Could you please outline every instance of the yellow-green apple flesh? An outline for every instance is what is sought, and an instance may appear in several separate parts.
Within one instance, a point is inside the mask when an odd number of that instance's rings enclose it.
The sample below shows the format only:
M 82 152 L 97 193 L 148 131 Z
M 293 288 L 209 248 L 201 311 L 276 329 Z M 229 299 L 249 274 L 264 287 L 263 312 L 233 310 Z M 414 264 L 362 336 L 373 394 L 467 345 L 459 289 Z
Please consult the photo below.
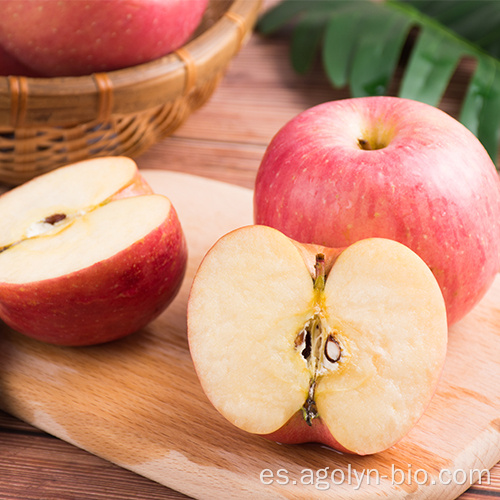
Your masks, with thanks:
M 362 240 L 342 250 L 299 244 L 272 227 L 255 225 L 237 229 L 218 240 L 204 258 L 194 278 L 188 302 L 188 341 L 195 368 L 204 391 L 216 409 L 229 421 L 240 429 L 283 443 L 320 442 L 340 450 L 363 455 L 385 450 L 400 440 L 417 422 L 432 398 L 444 363 L 447 343 L 447 321 L 444 301 L 436 280 L 424 261 L 405 246 L 392 240 L 376 238 Z
M 286 124 L 270 142 L 262 160 L 256 180 L 254 202 L 255 223 L 273 226 L 297 241 L 335 247 L 345 247 L 358 240 L 370 237 L 381 237 L 397 240 L 414 250 L 429 266 L 439 282 L 447 307 L 449 324 L 456 322 L 472 309 L 490 287 L 499 268 L 500 230 L 500 183 L 494 164 L 477 138 L 460 123 L 441 110 L 419 102 L 392 97 L 370 97 L 341 100 L 322 104 L 305 111 Z
M 135 332 L 158 316 L 176 296 L 184 276 L 187 260 L 187 248 L 183 232 L 174 208 L 166 197 L 154 194 L 130 158 L 116 157 L 89 160 L 60 168 L 36 178 L 0 196 L 0 318 L 14 329 L 29 336 L 49 343 L 72 346 L 97 344 L 113 340 Z
M 25 65 L 45 76 L 75 76 L 124 68 L 153 60 L 180 48 L 193 34 L 200 23 L 209 0 L 107 0 L 103 1 L 89 0 L 2 0 L 0 22 L 0 44 Z

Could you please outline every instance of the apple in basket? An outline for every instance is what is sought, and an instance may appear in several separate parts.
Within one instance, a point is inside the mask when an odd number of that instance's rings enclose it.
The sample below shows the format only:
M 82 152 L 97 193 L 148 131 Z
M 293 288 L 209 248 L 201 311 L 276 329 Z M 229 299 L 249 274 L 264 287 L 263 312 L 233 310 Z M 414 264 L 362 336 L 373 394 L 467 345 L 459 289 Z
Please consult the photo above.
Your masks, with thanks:
M 0 76 L 7 76 L 12 75 L 19 76 L 19 75 L 36 77 L 38 74 L 29 68 L 24 65 L 7 52 L 0 46 Z
M 1 0 L 0 45 L 27 66 L 45 76 L 69 76 L 82 75 L 128 67 L 153 60 L 180 48 L 193 34 L 200 23 L 209 0 Z
M 420 257 L 404 245 L 389 239 L 374 238 L 361 240 L 346 248 L 337 250 L 297 243 L 274 228 L 255 225 L 237 229 L 222 237 L 205 256 L 195 276 L 188 302 L 188 339 L 193 362 L 204 391 L 217 410 L 240 429 L 283 443 L 320 442 L 340 450 L 363 455 L 382 451 L 399 441 L 415 424 L 426 408 L 434 392 L 444 363 L 447 343 L 447 321 L 444 301 L 435 277 Z
M 385 96 L 341 100 L 322 104 L 305 111 L 286 124 L 272 139 L 262 160 L 256 180 L 254 204 L 255 222 L 275 227 L 295 240 L 333 247 L 345 247 L 358 240 L 369 237 L 382 237 L 397 240 L 414 250 L 429 266 L 439 282 L 447 307 L 449 324 L 459 321 L 481 299 L 492 283 L 500 267 L 500 182 L 494 164 L 477 138 L 458 121 L 437 108 L 411 100 Z
M 153 194 L 132 160 L 124 157 L 91 159 L 54 170 L 0 195 L 0 318 L 15 330 L 34 338 L 51 343 L 72 346 L 97 344 L 123 337 L 141 328 L 161 313 L 176 296 L 184 276 L 187 260 L 187 248 L 183 232 L 174 207 L 165 196 Z

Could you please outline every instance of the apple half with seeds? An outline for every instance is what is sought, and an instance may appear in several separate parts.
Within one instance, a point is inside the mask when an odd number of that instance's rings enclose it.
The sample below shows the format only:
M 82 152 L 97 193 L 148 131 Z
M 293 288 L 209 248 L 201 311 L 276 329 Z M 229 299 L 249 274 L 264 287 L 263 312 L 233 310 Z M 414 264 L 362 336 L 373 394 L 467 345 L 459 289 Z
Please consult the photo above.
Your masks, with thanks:
M 295 242 L 277 230 L 265 226 L 255 225 L 237 229 L 218 240 L 203 259 L 194 279 L 188 303 L 188 336 L 191 355 L 202 386 L 209 400 L 225 418 L 240 429 L 283 443 L 320 442 L 341 451 L 364 455 L 383 451 L 398 442 L 417 423 L 434 394 L 445 359 L 447 340 L 447 321 L 444 300 L 436 280 L 424 261 L 407 247 L 389 239 L 374 238 L 362 240 L 344 249 L 332 249 Z
M 108 157 L 84 161 L 53 170 L 9 191 L 0 197 L 0 318 L 17 331 L 42 341 L 69 346 L 98 344 L 125 336 L 143 327 L 162 312 L 177 294 L 184 276 L 187 260 L 187 248 L 183 232 L 174 208 L 166 196 L 154 194 L 131 159 L 123 157 Z

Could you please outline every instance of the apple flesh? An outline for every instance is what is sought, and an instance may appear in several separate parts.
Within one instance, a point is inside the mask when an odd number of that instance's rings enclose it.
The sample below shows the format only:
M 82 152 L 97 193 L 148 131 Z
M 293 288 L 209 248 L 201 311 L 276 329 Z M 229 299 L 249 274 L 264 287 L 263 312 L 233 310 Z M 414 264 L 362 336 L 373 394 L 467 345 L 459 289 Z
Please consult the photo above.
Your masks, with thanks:
M 54 344 L 77 346 L 101 343 L 122 337 L 138 330 L 159 315 L 175 297 L 182 282 L 187 262 L 187 250 L 184 235 L 174 208 L 166 197 L 154 194 L 139 172 L 135 163 L 131 159 L 118 157 L 89 160 L 61 168 L 38 177 L 0 196 L 0 318 L 16 330 L 31 337 Z
M 295 242 L 273 228 L 256 225 L 238 229 L 222 237 L 205 256 L 195 276 L 188 302 L 188 339 L 193 362 L 204 391 L 217 410 L 229 421 L 242 430 L 284 443 L 320 442 L 339 450 L 364 455 L 383 451 L 399 441 L 416 423 L 428 405 L 435 390 L 445 358 L 447 339 L 447 325 L 444 301 L 436 280 L 424 262 L 412 251 L 400 243 L 381 238 L 365 239 L 339 251 Z
M 344 247 L 367 237 L 382 237 L 399 241 L 414 250 L 429 266 L 439 282 L 447 307 L 449 325 L 455 323 L 474 307 L 491 285 L 500 267 L 500 182 L 494 164 L 477 138 L 460 123 L 442 111 L 422 103 L 393 97 L 368 97 L 343 100 L 321 104 L 300 114 L 284 126 L 271 141 L 262 160 L 256 179 L 254 203 L 255 223 L 272 226 L 295 240 L 333 247 Z
M 108 0 L 104 1 L 86 0 L 2 0 L 2 15 L 0 19 L 0 43 L 22 63 L 44 76 L 76 76 L 128 67 L 156 59 L 181 47 L 191 36 L 199 24 L 208 4 L 208 0 Z

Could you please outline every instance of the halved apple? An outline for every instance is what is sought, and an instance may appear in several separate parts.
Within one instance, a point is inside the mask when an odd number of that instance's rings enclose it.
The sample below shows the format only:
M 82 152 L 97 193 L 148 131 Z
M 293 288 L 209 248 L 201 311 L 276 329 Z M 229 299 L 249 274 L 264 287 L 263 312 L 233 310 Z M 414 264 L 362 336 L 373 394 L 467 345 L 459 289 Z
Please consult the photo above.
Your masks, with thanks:
M 217 410 L 238 428 L 284 443 L 320 442 L 340 450 L 363 455 L 385 450 L 405 436 L 424 412 L 435 390 L 445 358 L 447 339 L 447 322 L 444 301 L 437 282 L 426 264 L 411 250 L 399 243 L 386 239 L 366 239 L 339 250 L 297 243 L 273 228 L 255 225 L 238 229 L 222 237 L 205 256 L 194 279 L 188 303 L 188 333 L 191 355 L 203 389 Z
M 162 312 L 176 295 L 183 279 L 187 261 L 187 248 L 183 232 L 174 208 L 166 197 L 154 194 L 131 159 L 123 157 L 111 157 L 85 161 L 57 169 L 34 179 L 0 196 L 0 317 L 13 328 L 29 336 L 51 343 L 65 345 L 88 345 L 109 341 L 134 332 L 149 322 Z

